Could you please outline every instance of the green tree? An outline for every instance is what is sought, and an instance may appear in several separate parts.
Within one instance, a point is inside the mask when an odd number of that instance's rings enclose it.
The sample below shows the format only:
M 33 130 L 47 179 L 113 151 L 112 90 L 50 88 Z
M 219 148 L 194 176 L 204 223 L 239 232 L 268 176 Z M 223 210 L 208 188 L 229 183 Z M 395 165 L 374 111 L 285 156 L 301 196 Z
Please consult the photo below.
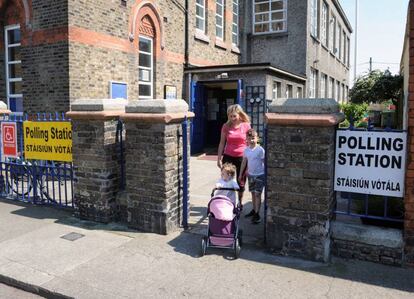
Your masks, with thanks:
M 353 87 L 350 91 L 350 99 L 352 103 L 375 102 L 381 102 L 389 100 L 393 100 L 395 101 L 399 99 L 402 92 L 403 80 L 402 76 L 398 75 L 393 75 L 388 71 L 383 72 L 378 70 L 374 70 L 367 74 L 358 78 Z
M 361 121 L 365 114 L 367 113 L 368 109 L 368 104 L 366 103 L 357 104 L 353 103 L 344 103 L 339 105 L 341 110 L 345 115 L 347 121 L 353 125 L 357 122 Z

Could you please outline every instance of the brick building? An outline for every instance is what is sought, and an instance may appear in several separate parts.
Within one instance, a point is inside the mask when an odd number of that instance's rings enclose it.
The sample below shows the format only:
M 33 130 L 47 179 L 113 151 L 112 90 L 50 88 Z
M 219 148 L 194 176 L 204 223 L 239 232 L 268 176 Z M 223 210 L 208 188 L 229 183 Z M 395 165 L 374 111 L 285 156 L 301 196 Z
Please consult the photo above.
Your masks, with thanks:
M 91 1 L 70 0 L 0 0 L 0 68 L 5 70 L 0 73 L 0 100 L 6 102 L 12 111 L 43 112 L 68 111 L 71 102 L 77 99 L 122 97 L 129 100 L 156 98 L 185 98 L 201 118 L 196 120 L 199 148 L 217 144 L 215 129 L 225 120 L 226 106 L 233 103 L 260 103 L 251 112 L 264 110 L 266 100 L 281 97 L 333 97 L 341 101 L 347 97 L 348 79 L 350 26 L 337 0 L 262 0 L 258 1 L 238 0 L 104 0 Z M 262 113 L 256 119 L 258 124 L 262 122 Z
M 404 233 L 405 257 L 407 264 L 414 266 L 414 194 L 413 190 L 414 186 L 414 130 L 414 75 L 414 54 L 413 50 L 414 44 L 414 0 L 409 0 L 407 18 L 406 31 L 401 62 L 401 73 L 404 78 L 404 101 L 404 121 L 403 128 L 408 131 L 407 143 L 407 167 L 405 181 L 405 195 L 404 200 L 405 214 Z

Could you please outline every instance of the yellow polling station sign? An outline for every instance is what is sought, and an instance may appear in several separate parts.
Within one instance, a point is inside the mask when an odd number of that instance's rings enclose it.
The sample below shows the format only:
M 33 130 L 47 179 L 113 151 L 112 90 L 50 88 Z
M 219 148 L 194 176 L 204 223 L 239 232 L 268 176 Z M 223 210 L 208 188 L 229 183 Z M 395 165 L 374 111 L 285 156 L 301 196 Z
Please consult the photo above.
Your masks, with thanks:
M 24 121 L 23 125 L 25 159 L 46 160 L 72 162 L 72 129 L 71 122 L 48 122 L 28 121 Z

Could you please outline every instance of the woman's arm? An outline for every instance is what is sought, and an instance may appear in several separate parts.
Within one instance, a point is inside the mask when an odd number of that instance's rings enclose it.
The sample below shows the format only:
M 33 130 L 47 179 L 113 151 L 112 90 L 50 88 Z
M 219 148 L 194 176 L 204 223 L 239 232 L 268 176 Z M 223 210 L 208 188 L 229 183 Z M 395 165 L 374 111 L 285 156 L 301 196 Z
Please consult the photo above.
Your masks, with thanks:
M 241 164 L 239 176 L 239 181 L 243 180 L 242 179 L 243 174 L 246 167 L 247 162 L 247 158 L 244 156 Z
M 217 160 L 217 165 L 221 170 L 222 164 L 222 157 L 225 144 L 226 140 L 226 136 L 222 129 L 220 139 L 220 142 L 218 147 Z

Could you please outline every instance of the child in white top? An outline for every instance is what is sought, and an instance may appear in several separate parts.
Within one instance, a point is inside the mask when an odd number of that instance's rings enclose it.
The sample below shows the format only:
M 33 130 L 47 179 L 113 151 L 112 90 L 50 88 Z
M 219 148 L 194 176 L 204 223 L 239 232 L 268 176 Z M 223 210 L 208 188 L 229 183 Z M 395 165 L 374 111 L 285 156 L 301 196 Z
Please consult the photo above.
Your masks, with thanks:
M 253 209 L 244 217 L 252 217 L 252 223 L 259 224 L 261 220 L 260 218 L 261 194 L 264 188 L 265 184 L 264 165 L 265 151 L 261 146 L 257 144 L 258 140 L 258 134 L 254 129 L 250 129 L 247 133 L 247 137 L 248 147 L 244 151 L 243 159 L 240 174 L 245 170 L 247 163 L 247 175 L 248 179 L 249 189 L 252 195 Z
M 228 188 L 239 189 L 239 186 L 235 180 L 236 168 L 237 167 L 232 164 L 228 163 L 224 163 L 221 168 L 221 178 L 217 181 L 216 186 L 216 188 Z M 238 204 L 236 195 L 237 191 L 223 190 L 217 190 L 214 195 L 223 195 L 231 199 L 233 203 L 237 206 Z

